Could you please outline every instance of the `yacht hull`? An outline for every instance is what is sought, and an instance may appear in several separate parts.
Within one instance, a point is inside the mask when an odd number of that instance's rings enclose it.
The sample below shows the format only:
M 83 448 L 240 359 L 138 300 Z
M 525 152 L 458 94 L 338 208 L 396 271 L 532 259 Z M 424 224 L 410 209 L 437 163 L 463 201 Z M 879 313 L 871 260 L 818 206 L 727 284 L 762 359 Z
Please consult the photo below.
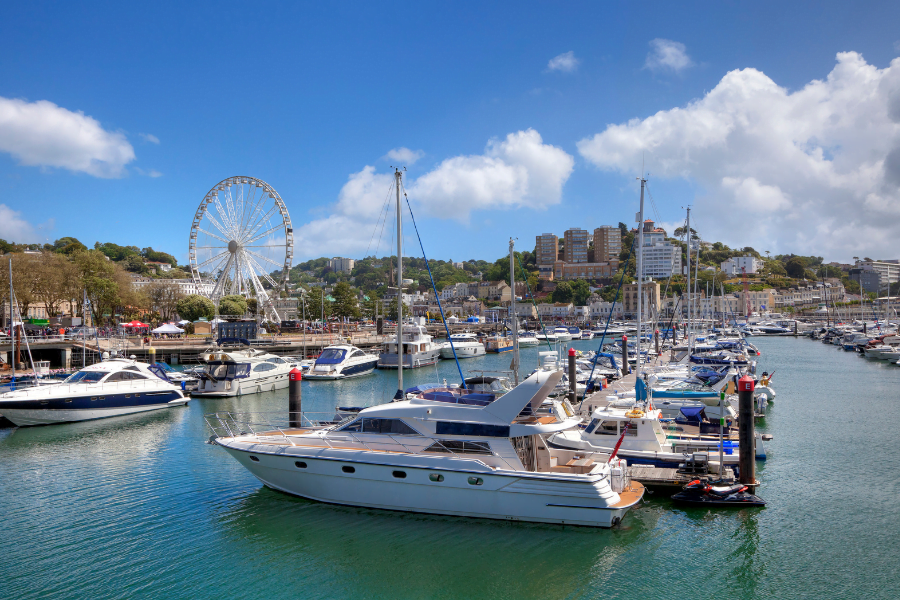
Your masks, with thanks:
M 457 358 L 472 358 L 485 355 L 484 345 L 480 345 L 479 347 L 469 347 L 455 348 Z M 445 359 L 454 359 L 453 349 L 449 347 L 445 347 L 440 350 L 440 356 Z
M 423 367 L 433 365 L 439 360 L 440 354 L 440 349 L 435 349 L 427 351 L 404 355 L 403 368 L 407 369 Z M 377 365 L 379 369 L 397 369 L 397 355 L 393 353 L 382 353 L 379 357 Z
M 185 405 L 190 399 L 186 397 L 170 399 L 158 403 L 128 406 L 112 406 L 100 408 L 80 408 L 66 409 L 56 408 L 20 407 L 14 408 L 0 405 L 0 411 L 2 415 L 18 426 L 34 426 L 91 420 L 132 414 Z
M 309 380 L 332 380 L 343 379 L 367 375 L 373 373 L 376 368 L 377 360 L 373 360 L 368 362 L 342 368 L 340 372 L 318 372 L 312 370 L 304 374 L 303 378 Z
M 286 389 L 289 385 L 289 378 L 284 374 L 270 377 L 262 378 L 256 380 L 233 382 L 231 388 L 227 389 L 223 386 L 217 386 L 211 389 L 204 389 L 201 381 L 201 387 L 191 394 L 195 397 L 230 397 L 242 395 L 273 391 L 280 389 Z
M 607 528 L 618 524 L 630 508 L 642 500 L 643 488 L 634 483 L 636 491 L 620 496 L 610 491 L 603 476 L 576 481 L 540 474 L 529 476 L 514 472 L 502 474 L 477 461 L 472 461 L 472 470 L 448 469 L 443 458 L 390 456 L 392 464 L 357 462 L 355 458 L 365 460 L 358 451 L 330 449 L 302 452 L 300 448 L 290 448 L 284 453 L 268 454 L 254 450 L 267 450 L 262 445 L 244 442 L 217 442 L 266 486 L 290 494 L 326 503 L 418 513 L 586 526 Z M 352 474 L 343 471 L 352 468 Z

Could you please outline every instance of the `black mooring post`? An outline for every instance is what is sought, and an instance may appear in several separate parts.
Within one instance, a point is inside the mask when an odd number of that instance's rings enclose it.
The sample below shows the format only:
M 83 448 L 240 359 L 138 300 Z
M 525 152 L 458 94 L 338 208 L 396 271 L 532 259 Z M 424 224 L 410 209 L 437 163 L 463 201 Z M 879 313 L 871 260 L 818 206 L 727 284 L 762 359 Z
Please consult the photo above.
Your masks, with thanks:
M 739 407 L 739 455 L 740 483 L 751 487 L 751 491 L 755 491 L 756 480 L 755 475 L 755 449 L 753 392 L 755 387 L 754 380 L 746 375 L 738 381 Z
M 293 368 L 289 374 L 289 423 L 290 427 L 302 427 L 301 410 L 302 412 L 302 371 L 298 368 Z

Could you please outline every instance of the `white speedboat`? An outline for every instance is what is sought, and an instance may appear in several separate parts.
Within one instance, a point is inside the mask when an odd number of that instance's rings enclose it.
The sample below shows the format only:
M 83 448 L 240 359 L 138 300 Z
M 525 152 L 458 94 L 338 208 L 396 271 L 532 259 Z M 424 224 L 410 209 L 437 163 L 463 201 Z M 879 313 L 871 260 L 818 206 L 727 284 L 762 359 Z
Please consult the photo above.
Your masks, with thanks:
M 266 486 L 291 494 L 328 503 L 421 513 L 586 526 L 610 527 L 618 524 L 630 508 L 641 500 L 644 490 L 640 483 L 627 481 L 626 462 L 616 458 L 608 465 L 608 454 L 590 454 L 547 447 L 543 436 L 576 427 L 581 420 L 564 400 L 553 400 L 546 414 L 534 414 L 561 378 L 560 371 L 540 371 L 500 398 L 483 405 L 424 399 L 405 400 L 369 408 L 335 425 L 303 414 L 293 427 L 273 427 L 263 419 L 247 422 L 247 417 L 225 413 L 206 416 L 215 435 L 210 441 L 223 448 Z
M 403 325 L 402 343 L 403 349 L 403 369 L 423 367 L 435 364 L 439 360 L 441 346 L 435 343 L 424 326 L 407 323 Z M 377 364 L 378 368 L 388 368 L 397 369 L 398 363 L 397 342 L 395 337 L 393 340 L 384 343 Z
M 660 414 L 659 410 L 644 410 L 635 407 L 625 408 L 609 406 L 596 409 L 591 416 L 591 421 L 584 430 L 576 428 L 553 434 L 547 441 L 549 446 L 564 449 L 591 452 L 612 452 L 617 443 L 622 440 L 618 454 L 632 464 L 643 464 L 669 468 L 678 468 L 679 463 L 683 463 L 687 454 L 706 452 L 710 461 L 718 461 L 719 440 L 712 435 L 704 437 L 678 439 L 668 437 L 659 420 Z M 726 466 L 738 464 L 737 444 L 728 442 L 723 450 L 723 458 Z
M 479 341 L 474 333 L 457 333 L 450 336 L 451 346 L 450 342 L 445 343 L 440 350 L 441 357 L 447 359 L 453 359 L 455 349 L 455 357 L 460 359 L 465 358 L 470 358 L 485 355 L 485 345 Z
M 581 330 L 581 338 L 579 339 L 586 340 L 591 340 L 595 337 L 595 333 L 591 330 L 587 329 L 583 330 Z
M 553 332 L 556 337 L 557 341 L 572 341 L 573 337 L 568 328 L 561 326 L 554 328 Z
M 539 331 L 536 335 L 536 339 L 540 342 L 544 342 L 555 343 L 559 340 L 553 329 L 547 328 L 543 331 Z
M 378 361 L 378 355 L 369 354 L 352 345 L 333 345 L 325 348 L 309 370 L 302 376 L 306 379 L 317 380 L 330 380 L 343 379 L 370 374 L 374 372 Z
M 279 356 L 260 350 L 248 347 L 244 349 L 216 349 L 202 355 L 206 361 L 206 369 L 200 373 L 200 384 L 191 395 L 210 397 L 226 397 L 284 389 L 289 386 L 289 373 L 297 365 Z
M 518 331 L 518 342 L 520 347 L 527 347 L 536 346 L 540 344 L 540 340 L 535 336 L 533 332 Z
M 0 394 L 0 414 L 19 426 L 39 425 L 88 420 L 117 416 L 183 405 L 188 402 L 181 388 L 168 381 L 164 370 L 130 359 L 114 358 L 86 367 L 56 385 L 38 386 Z

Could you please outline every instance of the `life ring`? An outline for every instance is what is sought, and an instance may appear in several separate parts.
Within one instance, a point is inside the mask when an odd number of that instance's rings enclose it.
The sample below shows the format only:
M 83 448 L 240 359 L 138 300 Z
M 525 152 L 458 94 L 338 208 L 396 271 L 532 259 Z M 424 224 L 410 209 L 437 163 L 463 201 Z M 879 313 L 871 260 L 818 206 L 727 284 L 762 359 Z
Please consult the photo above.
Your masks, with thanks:
M 644 412 L 639 409 L 635 408 L 631 410 L 627 412 L 626 412 L 624 416 L 630 418 L 641 418 L 644 416 Z

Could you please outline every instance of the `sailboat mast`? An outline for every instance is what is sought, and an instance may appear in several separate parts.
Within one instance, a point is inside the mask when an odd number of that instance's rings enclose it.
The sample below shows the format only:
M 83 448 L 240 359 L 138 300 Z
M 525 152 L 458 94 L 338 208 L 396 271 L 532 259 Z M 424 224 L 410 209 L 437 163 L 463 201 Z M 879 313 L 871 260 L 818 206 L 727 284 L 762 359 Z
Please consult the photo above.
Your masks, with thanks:
M 10 334 L 12 346 L 11 358 L 12 376 L 12 380 L 15 381 L 16 351 L 15 323 L 13 313 L 13 300 L 14 296 L 13 291 L 12 259 L 12 257 L 9 260 L 9 281 L 10 285 L 9 306 L 9 312 Z
M 638 219 L 638 250 L 636 267 L 638 283 L 637 296 L 637 343 L 636 347 L 637 357 L 637 376 L 640 377 L 641 367 L 642 317 L 643 302 L 642 293 L 643 271 L 642 257 L 643 253 L 644 213 L 644 193 L 646 180 L 641 176 L 640 208 Z
M 691 335 L 692 315 L 691 292 L 691 267 L 691 254 L 690 241 L 691 237 L 690 220 L 690 206 L 687 209 L 687 221 L 686 228 L 687 249 L 686 256 L 687 260 L 686 271 L 686 288 L 688 301 L 687 304 L 687 334 L 688 338 L 687 342 L 689 356 L 691 351 Z
M 397 257 L 397 342 L 398 390 L 394 400 L 399 400 L 403 399 L 403 347 L 402 342 L 403 320 L 402 283 L 403 279 L 402 264 L 402 222 L 401 199 L 400 188 L 402 175 L 399 169 L 395 169 L 396 209 Z
M 519 353 L 517 317 L 517 312 L 515 306 L 516 297 L 515 292 L 515 266 L 514 241 L 511 237 L 509 242 L 510 262 L 510 276 L 511 292 L 510 309 L 509 314 L 513 340 L 513 355 L 512 368 L 514 376 L 514 382 L 517 387 L 519 383 Z

